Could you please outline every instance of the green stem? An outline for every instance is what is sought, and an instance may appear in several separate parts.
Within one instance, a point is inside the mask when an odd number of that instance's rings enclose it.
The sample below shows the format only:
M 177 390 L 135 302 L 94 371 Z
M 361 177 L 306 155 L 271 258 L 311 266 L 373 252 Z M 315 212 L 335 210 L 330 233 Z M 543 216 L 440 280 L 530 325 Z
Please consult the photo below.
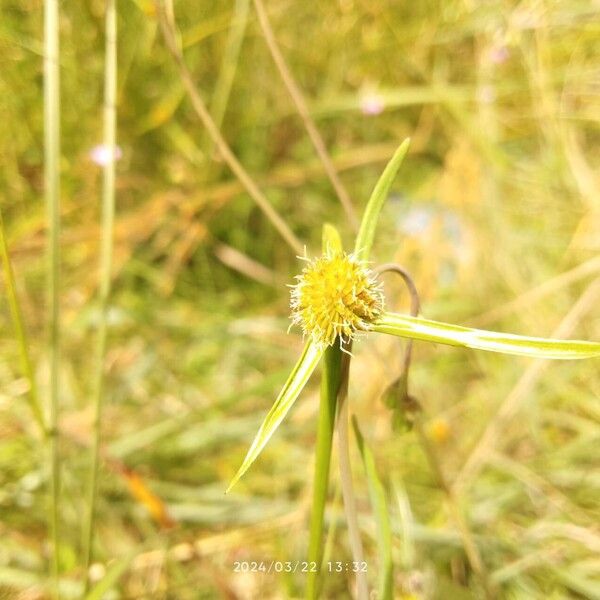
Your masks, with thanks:
M 100 318 L 96 349 L 94 383 L 94 408 L 93 435 L 89 482 L 87 491 L 88 513 L 84 531 L 83 547 L 85 584 L 84 588 L 86 592 L 89 584 L 88 573 L 92 557 L 92 552 L 97 490 L 101 436 L 101 421 L 104 377 L 104 363 L 107 341 L 107 317 L 111 286 L 112 257 L 115 202 L 116 95 L 116 49 L 117 41 L 115 0 L 108 0 L 106 7 L 106 26 L 104 111 L 103 115 L 104 125 L 103 143 L 108 157 L 103 169 L 102 202 L 102 221 L 100 267 Z
M 335 421 L 337 398 L 341 380 L 341 374 L 342 352 L 338 346 L 332 346 L 324 352 L 319 416 L 317 436 L 315 472 L 314 477 L 312 509 L 310 527 L 310 536 L 308 554 L 308 561 L 317 565 L 317 572 L 309 571 L 307 578 L 306 599 L 313 599 L 318 597 L 318 573 L 321 569 L 321 564 L 323 553 L 323 547 L 322 543 L 324 514 L 327 496 L 333 435 Z
M 55 598 L 60 598 L 59 583 L 59 563 L 58 507 L 60 486 L 59 475 L 58 435 L 59 347 L 60 339 L 59 282 L 60 196 L 60 127 L 59 52 L 59 13 L 58 0 L 46 0 L 44 6 L 44 156 L 45 196 L 48 224 L 47 255 L 47 279 L 49 322 L 49 354 L 50 370 L 49 393 L 50 412 L 49 425 L 49 447 L 51 478 L 51 505 L 49 513 L 49 526 L 53 547 L 51 563 L 53 594 Z

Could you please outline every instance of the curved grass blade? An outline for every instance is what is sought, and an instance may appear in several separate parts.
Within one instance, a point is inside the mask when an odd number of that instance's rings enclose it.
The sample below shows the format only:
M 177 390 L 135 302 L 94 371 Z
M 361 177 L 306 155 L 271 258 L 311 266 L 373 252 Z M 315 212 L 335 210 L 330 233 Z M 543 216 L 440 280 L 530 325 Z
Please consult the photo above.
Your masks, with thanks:
M 385 313 L 372 327 L 373 331 L 414 339 L 456 346 L 472 348 L 501 353 L 547 359 L 582 359 L 600 356 L 600 343 L 575 340 L 561 340 L 530 337 L 480 330 L 394 313 Z
M 322 356 L 325 349 L 309 341 L 305 346 L 301 356 L 272 407 L 267 415 L 253 441 L 241 466 L 228 487 L 226 493 L 230 491 L 258 456 L 290 409 L 307 382 Z
M 374 239 L 375 231 L 380 213 L 394 179 L 408 151 L 410 139 L 406 138 L 396 151 L 384 170 L 375 187 L 369 199 L 365 209 L 356 240 L 355 248 L 355 252 L 358 258 L 362 260 L 368 260 L 370 252 Z

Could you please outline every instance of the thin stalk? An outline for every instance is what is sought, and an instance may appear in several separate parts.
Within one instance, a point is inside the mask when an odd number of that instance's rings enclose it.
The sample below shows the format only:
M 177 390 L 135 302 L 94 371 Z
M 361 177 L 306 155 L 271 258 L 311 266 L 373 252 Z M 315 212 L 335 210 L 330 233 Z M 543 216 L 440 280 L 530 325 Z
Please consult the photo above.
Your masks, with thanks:
M 215 123 L 194 83 L 193 78 L 186 64 L 177 40 L 178 38 L 174 25 L 173 14 L 170 19 L 165 8 L 165 0 L 156 0 L 157 15 L 165 43 L 176 64 L 180 78 L 188 94 L 193 108 L 209 135 L 219 153 L 250 196 L 281 236 L 298 255 L 303 254 L 303 245 L 295 235 L 284 220 L 274 208 L 237 158 L 226 141 Z
M 337 435 L 339 467 L 344 508 L 348 529 L 349 541 L 354 563 L 361 565 L 364 561 L 364 553 L 361 540 L 353 484 L 349 450 L 347 393 L 350 361 L 350 354 L 344 354 L 343 358 L 341 386 L 338 397 Z M 366 573 L 362 572 L 361 568 L 356 572 L 357 596 L 358 600 L 367 600 L 369 596 Z M 352 347 L 347 347 L 349 353 Z
M 59 281 L 60 197 L 60 103 L 59 44 L 59 13 L 58 0 L 45 0 L 44 9 L 44 157 L 45 197 L 48 226 L 47 249 L 47 274 L 50 378 L 49 385 L 49 450 L 51 471 L 49 525 L 52 541 L 52 551 L 51 566 L 53 593 L 55 598 L 60 598 L 59 583 L 59 570 L 60 560 L 59 553 L 58 510 L 60 486 L 58 435 L 59 351 L 60 338 Z
M 117 69 L 117 33 L 115 0 L 107 0 L 106 8 L 105 43 L 105 69 L 103 123 L 103 143 L 109 158 L 105 163 L 103 169 L 102 196 L 102 219 L 99 285 L 100 315 L 96 349 L 93 398 L 94 406 L 93 436 L 88 487 L 87 491 L 88 513 L 84 529 L 83 550 L 85 583 L 84 588 L 86 592 L 89 585 L 88 572 L 92 557 L 94 526 L 96 508 L 97 486 L 101 437 L 101 422 L 104 376 L 104 363 L 107 341 L 107 317 L 111 287 L 111 280 L 115 202 L 115 158 L 116 136 L 116 91 Z
M 316 450 L 316 460 L 314 476 L 312 510 L 311 514 L 308 559 L 309 563 L 316 563 L 316 571 L 309 570 L 307 576 L 306 597 L 311 600 L 317 598 L 319 594 L 318 585 L 318 575 L 321 570 L 321 566 L 323 555 L 323 526 L 325 506 L 327 497 L 333 434 L 335 422 L 337 399 L 341 378 L 342 353 L 339 347 L 333 346 L 325 351 L 322 362 L 323 368 L 322 373 L 320 403 Z
M 21 368 L 22 372 L 29 384 L 27 397 L 30 408 L 41 433 L 45 438 L 47 433 L 42 408 L 40 403 L 38 390 L 30 355 L 28 341 L 21 309 L 16 290 L 14 275 L 5 236 L 2 214 L 0 209 L 0 252 L 4 269 L 9 306 L 19 348 Z
M 287 65 L 276 40 L 263 4 L 261 0 L 253 0 L 266 43 L 282 79 L 294 103 L 314 147 L 323 165 L 325 171 L 337 195 L 349 221 L 354 230 L 358 232 L 358 219 L 352 201 L 337 172 L 329 155 L 324 141 L 311 115 L 303 95 Z
M 440 487 L 444 492 L 451 515 L 460 535 L 465 553 L 473 571 L 477 574 L 484 588 L 485 597 L 489 600 L 495 598 L 495 592 L 490 582 L 489 576 L 467 522 L 461 510 L 456 496 L 452 487 L 448 482 L 436 453 L 430 443 L 424 430 L 420 415 L 421 409 L 419 402 L 408 393 L 408 380 L 411 361 L 412 344 L 408 343 L 405 350 L 402 373 L 397 381 L 402 384 L 398 390 L 398 409 L 405 412 L 412 421 L 427 459 Z M 411 296 L 411 315 L 416 317 L 420 311 L 420 297 L 413 279 L 409 272 L 399 265 L 393 263 L 380 266 L 378 273 L 392 272 L 401 276 Z

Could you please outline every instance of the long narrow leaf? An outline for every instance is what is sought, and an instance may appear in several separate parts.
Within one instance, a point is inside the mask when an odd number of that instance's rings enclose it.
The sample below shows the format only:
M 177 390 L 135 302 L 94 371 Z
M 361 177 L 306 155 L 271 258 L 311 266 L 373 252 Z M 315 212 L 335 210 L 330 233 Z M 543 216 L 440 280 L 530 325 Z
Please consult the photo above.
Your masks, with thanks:
M 374 239 L 376 226 L 379 218 L 380 213 L 395 177 L 408 151 L 410 140 L 408 137 L 398 148 L 384 170 L 375 187 L 367 203 L 356 240 L 355 251 L 358 257 L 363 260 L 368 260 L 370 252 Z
M 290 409 L 307 382 L 322 356 L 325 349 L 309 341 L 305 346 L 302 354 L 276 400 L 259 429 L 247 454 L 241 466 L 228 487 L 227 492 L 229 492 L 258 456 Z
M 409 338 L 450 345 L 477 349 L 501 353 L 548 359 L 580 359 L 600 356 L 600 343 L 584 341 L 547 339 L 486 331 L 448 324 L 411 316 L 392 313 L 385 313 L 373 326 L 373 331 Z
M 5 237 L 2 213 L 0 209 L 0 255 L 4 270 L 6 291 L 9 306 L 19 348 L 21 368 L 22 372 L 29 384 L 28 401 L 32 412 L 42 434 L 46 435 L 46 430 L 43 412 L 40 403 L 37 385 L 29 349 L 28 338 L 26 332 L 20 304 L 17 294 L 14 275 Z

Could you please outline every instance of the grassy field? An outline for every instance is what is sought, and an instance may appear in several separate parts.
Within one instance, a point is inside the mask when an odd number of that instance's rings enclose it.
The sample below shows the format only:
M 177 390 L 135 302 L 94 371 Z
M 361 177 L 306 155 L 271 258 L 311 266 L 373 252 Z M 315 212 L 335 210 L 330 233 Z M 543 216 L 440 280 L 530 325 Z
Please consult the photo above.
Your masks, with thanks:
M 302 348 L 301 330 L 289 326 L 289 287 L 303 265 L 297 254 L 319 255 L 323 223 L 334 223 L 351 249 L 356 221 L 386 164 L 404 137 L 413 140 L 382 213 L 372 254 L 373 263 L 398 262 L 411 272 L 421 297 L 422 316 L 446 322 L 534 336 L 600 340 L 600 103 L 599 99 L 600 7 L 590 0 L 500 2 L 270 1 L 264 8 L 299 98 L 291 96 L 272 56 L 253 1 L 177 2 L 157 10 L 151 0 L 117 2 L 116 74 L 107 69 L 105 7 L 103 2 L 60 3 L 60 122 L 59 156 L 44 145 L 44 80 L 44 2 L 0 0 L 0 200 L 2 236 L 15 279 L 0 277 L 0 599 L 95 598 L 116 599 L 301 598 L 305 592 L 305 572 L 262 573 L 259 566 L 307 561 L 319 392 L 315 376 L 259 458 L 229 494 L 224 493 Z M 368 487 L 378 476 L 392 533 L 393 597 L 443 600 L 600 598 L 600 395 L 599 360 L 548 362 L 415 342 L 410 389 L 423 408 L 421 437 L 382 402 L 382 393 L 401 371 L 404 341 L 372 334 L 354 346 L 348 402 L 373 459 L 369 479 L 351 430 L 350 451 L 359 524 L 370 590 L 376 591 L 383 568 L 379 522 Z M 321 598 L 358 597 L 334 444 L 323 559 L 332 565 L 321 577 Z M 102 399 L 97 488 L 89 589 L 84 590 L 94 407 Z M 204 125 L 197 98 L 203 98 L 213 123 L 259 191 L 257 201 Z M 46 205 L 50 155 L 60 174 L 60 231 L 52 227 Z M 105 97 L 115 82 L 117 161 L 106 160 Z M 102 244 L 102 198 L 110 205 L 110 164 L 116 166 L 114 244 Z M 389 308 L 408 313 L 409 298 L 398 281 L 384 277 Z M 53 436 L 43 432 L 32 408 L 36 391 L 48 425 L 55 400 L 57 431 L 53 474 Z M 311 122 L 326 148 L 325 164 L 312 144 Z M 57 554 L 53 547 L 50 515 L 56 509 Z M 52 561 L 58 555 L 59 591 L 52 583 Z M 54 234 L 58 272 L 47 261 Z M 56 292 L 58 318 L 52 326 L 52 284 Z M 340 176 L 336 187 L 327 175 L 327 164 Z M 22 314 L 23 337 L 15 323 L 15 309 Z M 343 207 L 344 189 L 353 208 Z

